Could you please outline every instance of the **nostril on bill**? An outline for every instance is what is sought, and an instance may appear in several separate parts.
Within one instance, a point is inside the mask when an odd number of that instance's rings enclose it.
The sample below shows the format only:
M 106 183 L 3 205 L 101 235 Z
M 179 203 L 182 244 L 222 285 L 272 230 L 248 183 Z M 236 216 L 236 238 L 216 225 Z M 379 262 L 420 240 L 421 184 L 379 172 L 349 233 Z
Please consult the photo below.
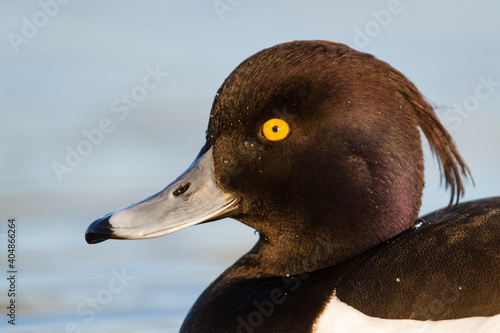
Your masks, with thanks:
M 178 187 L 178 188 L 173 191 L 173 195 L 176 196 L 182 195 L 184 193 L 189 189 L 190 185 L 190 183 L 188 182 Z

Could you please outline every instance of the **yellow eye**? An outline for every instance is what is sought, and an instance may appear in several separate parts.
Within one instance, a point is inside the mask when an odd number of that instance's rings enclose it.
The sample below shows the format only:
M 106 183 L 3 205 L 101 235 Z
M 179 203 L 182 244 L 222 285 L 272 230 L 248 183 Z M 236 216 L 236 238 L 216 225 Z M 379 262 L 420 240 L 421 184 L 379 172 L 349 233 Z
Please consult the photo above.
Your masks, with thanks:
M 262 130 L 263 134 L 268 140 L 273 141 L 278 141 L 282 140 L 287 137 L 290 131 L 289 125 L 283 120 L 274 118 L 275 119 L 271 119 L 264 123 Z

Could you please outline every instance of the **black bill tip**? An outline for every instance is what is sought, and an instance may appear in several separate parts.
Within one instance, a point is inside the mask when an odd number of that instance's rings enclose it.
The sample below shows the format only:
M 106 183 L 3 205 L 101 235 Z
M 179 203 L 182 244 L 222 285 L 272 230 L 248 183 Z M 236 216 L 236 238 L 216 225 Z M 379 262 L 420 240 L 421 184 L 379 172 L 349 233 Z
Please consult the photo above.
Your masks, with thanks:
M 99 219 L 94 221 L 88 228 L 85 234 L 85 239 L 88 244 L 96 244 L 104 241 L 108 239 L 112 238 L 112 230 L 111 225 L 109 222 L 110 214 Z

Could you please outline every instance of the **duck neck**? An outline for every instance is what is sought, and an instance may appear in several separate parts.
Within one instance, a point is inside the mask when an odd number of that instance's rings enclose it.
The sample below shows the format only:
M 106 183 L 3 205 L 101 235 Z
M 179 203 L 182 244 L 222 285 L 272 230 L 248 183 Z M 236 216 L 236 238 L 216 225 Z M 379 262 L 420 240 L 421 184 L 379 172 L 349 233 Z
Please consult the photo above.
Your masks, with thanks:
M 333 179 L 321 179 L 337 185 L 341 181 L 352 186 L 329 185 L 319 188 L 315 186 L 309 187 L 305 184 L 297 184 L 301 191 L 293 196 L 271 194 L 273 198 L 280 197 L 281 202 L 271 202 L 271 197 L 267 200 L 263 200 L 257 210 L 258 214 L 247 214 L 237 219 L 259 231 L 260 239 L 251 251 L 234 266 L 241 267 L 247 276 L 250 271 L 255 275 L 266 275 L 277 276 L 301 274 L 336 265 L 354 258 L 411 227 L 418 216 L 423 186 L 423 168 L 421 159 L 405 165 L 405 160 L 393 154 L 384 159 L 364 159 L 357 158 L 345 174 L 335 174 Z M 320 180 L 311 175 L 313 184 L 318 184 Z M 309 200 L 297 201 L 298 196 Z M 417 149 L 414 156 L 418 156 L 421 150 Z

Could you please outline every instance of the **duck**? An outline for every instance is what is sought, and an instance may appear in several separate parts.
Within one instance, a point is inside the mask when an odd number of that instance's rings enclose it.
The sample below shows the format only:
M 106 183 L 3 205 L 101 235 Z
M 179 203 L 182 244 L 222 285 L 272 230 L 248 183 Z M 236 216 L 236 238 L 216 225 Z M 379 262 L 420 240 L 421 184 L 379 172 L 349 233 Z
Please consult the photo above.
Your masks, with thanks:
M 473 177 L 452 139 L 436 115 L 431 105 L 411 81 L 384 61 L 340 43 L 318 40 L 283 42 L 252 55 L 235 68 L 216 93 L 212 107 L 204 146 L 187 170 L 161 191 L 144 200 L 108 214 L 90 224 L 85 234 L 86 242 L 93 244 L 109 239 L 145 239 L 163 236 L 194 225 L 230 217 L 256 230 L 259 236 L 253 248 L 222 273 L 198 298 L 184 320 L 179 332 L 231 332 L 246 333 L 269 332 L 456 332 L 500 332 L 500 196 L 462 203 L 458 201 L 464 194 L 464 181 Z M 424 167 L 421 135 L 425 137 L 439 164 L 442 178 L 450 192 L 449 206 L 423 216 L 418 217 L 424 184 Z

